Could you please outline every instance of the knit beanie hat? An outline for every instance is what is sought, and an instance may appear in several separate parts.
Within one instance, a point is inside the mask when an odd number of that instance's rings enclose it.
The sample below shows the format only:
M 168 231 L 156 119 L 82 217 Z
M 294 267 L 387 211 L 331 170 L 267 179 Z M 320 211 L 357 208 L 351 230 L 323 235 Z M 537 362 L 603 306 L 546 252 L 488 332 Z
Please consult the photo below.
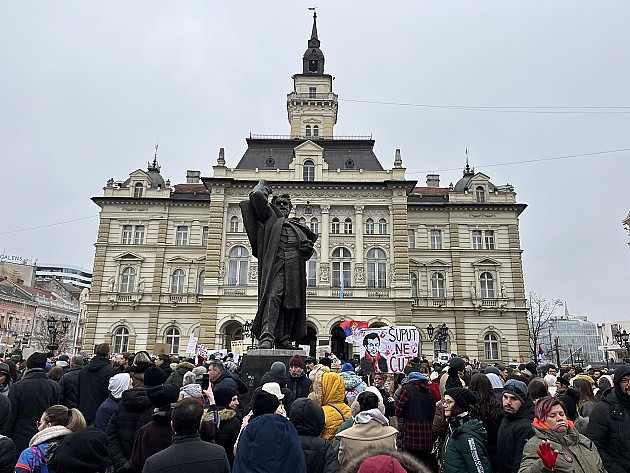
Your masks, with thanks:
M 265 391 L 274 395 L 280 400 L 284 399 L 284 395 L 281 391 L 281 389 L 279 384 L 275 382 L 266 382 L 268 383 L 264 383 L 261 389 Z
M 167 406 L 178 401 L 179 395 L 179 389 L 175 386 L 170 384 L 168 385 L 163 385 L 152 387 L 147 390 L 147 396 L 150 402 L 155 408 L 159 408 Z
M 101 431 L 93 427 L 87 427 L 64 438 L 59 445 L 53 461 L 53 465 L 51 465 L 57 473 L 86 473 L 105 472 L 107 465 L 109 452 L 107 436 Z
M 557 376 L 556 382 L 568 387 L 569 387 L 570 383 L 567 379 L 561 376 L 559 376 L 558 378 Z
M 413 357 L 407 364 L 404 369 L 404 373 L 408 375 L 409 374 L 413 372 L 418 372 L 420 367 L 420 361 L 419 357 Z
M 497 367 L 493 366 L 487 366 L 484 371 L 484 374 L 494 374 L 498 376 L 501 376 L 501 372 L 500 371 Z
M 192 398 L 199 399 L 203 396 L 202 390 L 200 384 L 193 383 L 185 386 L 180 389 L 180 394 L 183 394 L 183 398 Z
M 517 397 L 523 404 L 526 402 L 528 395 L 527 385 L 523 382 L 518 380 L 513 379 L 509 379 L 504 386 L 502 393 L 508 393 L 513 395 Z
M 254 416 L 274 413 L 280 404 L 279 400 L 275 395 L 262 390 L 261 390 L 255 394 L 252 404 L 252 411 Z
M 409 381 L 421 381 L 428 382 L 429 380 L 429 378 L 418 372 L 412 372 L 409 376 Z
M 108 389 L 113 397 L 116 399 L 120 399 L 123 392 L 129 389 L 130 385 L 130 375 L 127 373 L 120 373 L 113 376 L 109 379 L 108 385 Z
M 445 389 L 448 389 L 452 387 L 462 387 L 462 382 L 460 377 L 459 376 L 457 368 L 453 367 L 449 367 L 451 368 L 448 368 L 448 376 L 445 383 Z
M 39 368 L 43 369 L 46 367 L 47 359 L 47 354 L 39 352 L 34 352 L 36 353 L 31 354 L 27 360 L 26 365 L 27 369 Z
M 203 366 L 196 366 L 196 367 L 192 369 L 192 373 L 196 376 L 202 376 L 202 375 L 207 373 L 207 369 Z
M 283 362 L 279 361 L 276 361 L 271 365 L 270 372 L 284 376 L 286 376 L 287 372 L 286 366 Z
M 304 364 L 301 357 L 299 355 L 295 355 L 293 356 L 292 356 L 289 362 L 289 367 L 294 366 L 304 369 Z
M 145 387 L 152 387 L 162 385 L 166 379 L 166 375 L 165 371 L 155 366 L 150 366 L 144 373 L 144 381 L 143 383 Z
M 10 376 L 9 365 L 6 363 L 0 363 L 0 374 L 3 374 L 7 376 L 7 377 Z
M 357 472 L 358 473 L 406 473 L 406 471 L 397 459 L 387 455 L 379 455 L 377 456 L 370 457 L 363 461 Z
M 341 372 L 347 372 L 349 371 L 354 372 L 354 367 L 349 363 L 344 363 L 342 367 L 342 368 Z
M 322 357 L 319 361 L 319 364 L 326 366 L 329 368 L 333 367 L 332 366 L 332 361 L 331 359 L 326 357 Z
M 477 396 L 474 392 L 462 387 L 456 387 L 445 390 L 445 396 L 447 395 L 451 397 L 462 411 L 465 412 L 469 410 L 470 406 L 476 404 L 477 400 Z
M 182 385 L 185 386 L 189 384 L 195 383 L 196 379 L 196 375 L 191 371 L 189 371 L 184 374 L 182 381 Z
M 530 373 L 530 376 L 536 375 L 537 373 L 537 366 L 535 362 L 531 361 L 525 365 L 525 369 Z
M 214 396 L 215 400 L 217 406 L 222 407 L 228 407 L 234 396 L 240 394 L 232 387 L 226 386 L 222 386 L 218 385 L 213 391 Z
M 464 371 L 465 369 L 466 364 L 464 360 L 462 358 L 458 357 L 453 357 L 450 361 L 449 365 L 451 366 L 449 367 L 455 368 L 458 372 L 460 371 Z

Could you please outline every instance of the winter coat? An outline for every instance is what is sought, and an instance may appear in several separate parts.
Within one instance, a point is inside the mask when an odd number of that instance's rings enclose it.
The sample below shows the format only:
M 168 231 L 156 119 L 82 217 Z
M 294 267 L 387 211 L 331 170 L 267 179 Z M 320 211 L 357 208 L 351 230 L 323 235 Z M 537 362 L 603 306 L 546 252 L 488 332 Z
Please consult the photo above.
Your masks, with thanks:
M 330 372 L 326 373 L 322 376 L 322 392 L 321 405 L 325 415 L 325 426 L 320 436 L 332 443 L 337 432 L 342 423 L 351 416 L 350 408 L 344 403 L 345 389 L 345 385 L 343 380 L 339 374 Z
M 0 395 L 0 435 L 4 435 L 8 433 L 9 423 L 11 416 L 11 402 L 7 396 Z
M 540 444 L 544 441 L 549 441 L 552 451 L 557 450 L 558 454 L 553 471 L 559 473 L 606 473 L 602 460 L 594 443 L 583 435 L 576 431 L 574 427 L 569 426 L 567 433 L 563 435 L 553 431 L 536 419 L 533 427 L 535 434 L 526 444 L 523 451 L 523 456 L 519 473 L 544 473 L 549 471 L 544 465 L 537 453 Z
M 226 407 L 219 412 L 219 416 L 220 422 L 215 437 L 215 442 L 225 449 L 230 467 L 232 467 L 234 460 L 234 446 L 241 430 L 241 420 L 236 415 L 236 411 Z
M 347 401 L 350 406 L 362 391 L 363 393 L 367 388 L 366 383 L 354 372 L 351 371 L 341 372 L 340 375 L 344 381 Z
M 72 431 L 63 426 L 51 426 L 36 433 L 29 443 L 29 446 L 22 451 L 17 461 L 15 469 L 15 473 L 49 473 L 48 466 L 42 461 L 52 443 L 58 443 L 66 436 L 72 434 Z
M 187 372 L 191 371 L 196 367 L 194 365 L 188 362 L 182 362 L 177 365 L 176 369 L 172 372 L 164 384 L 172 384 L 181 389 L 183 385 L 183 377 Z
M 608 473 L 626 473 L 630 471 L 630 401 L 620 398 L 619 393 L 616 389 L 617 383 L 615 387 L 607 389 L 602 395 L 602 399 L 594 409 L 589 418 L 589 423 L 585 434 L 596 445 Z M 630 366 L 623 366 L 615 370 L 615 379 L 618 383 L 622 376 L 630 372 Z
M 144 386 L 144 372 L 149 368 L 155 366 L 153 363 L 148 363 L 144 362 L 137 365 L 133 365 L 127 368 L 125 372 L 130 374 L 130 376 L 132 383 L 132 388 L 136 388 Z
M 106 432 L 109 421 L 112 415 L 116 409 L 120 400 L 115 398 L 110 394 L 109 394 L 107 398 L 99 407 L 96 413 L 94 424 L 94 427 L 102 431 L 102 432 Z
M 212 384 L 213 390 L 218 386 L 225 387 L 230 387 L 239 392 L 238 386 L 231 373 L 229 370 L 225 370 Z
M 492 473 L 490 461 L 486 447 L 486 432 L 481 421 L 474 419 L 469 419 L 460 425 L 449 423 L 448 433 L 442 447 L 441 457 L 443 473 L 464 473 L 468 472 L 483 473 Z
M 78 391 L 78 403 L 79 409 L 83 414 L 87 422 L 90 423 L 94 421 L 97 409 L 107 397 L 109 393 L 108 387 L 109 379 L 116 374 L 116 370 L 111 366 L 109 360 L 106 356 L 96 355 L 91 359 L 87 365 L 82 368 L 79 374 Z
M 301 376 L 295 377 L 290 375 L 287 379 L 287 387 L 293 394 L 295 398 L 306 398 L 309 394 L 312 382 L 304 371 Z
M 198 434 L 186 435 L 182 435 L 176 434 L 173 438 L 171 446 L 149 457 L 145 463 L 142 473 L 166 473 L 197 472 L 230 473 L 230 469 L 225 452 L 220 446 L 205 442 L 201 440 Z
M 138 429 L 152 420 L 153 406 L 148 399 L 145 388 L 138 388 L 123 392 L 121 399 L 108 424 L 106 431 L 108 439 L 110 454 L 110 458 L 114 467 L 115 471 L 125 468 L 131 468 L 131 457 L 135 435 Z
M 0 473 L 13 473 L 15 464 L 16 454 L 15 446 L 13 442 L 10 438 L 0 434 Z
M 270 372 L 265 372 L 261 378 L 261 384 L 273 382 L 278 383 L 281 389 L 281 393 L 285 396 L 281 401 L 287 414 L 290 412 L 292 404 L 296 397 L 294 393 L 287 387 L 287 376 L 278 373 Z M 262 385 L 254 390 L 253 394 L 252 399 L 256 396 L 257 392 L 261 390 Z
M 265 414 L 251 419 L 247 427 L 243 430 L 239 443 L 239 447 L 236 453 L 232 473 L 307 473 L 305 458 L 297 432 L 292 423 L 284 417 L 277 414 Z
M 402 439 L 402 446 L 407 449 L 431 451 L 433 444 L 433 433 L 432 429 L 435 412 L 435 403 L 430 389 L 422 390 L 422 386 L 420 381 L 415 380 L 409 382 L 402 388 L 400 396 L 396 404 L 396 416 L 404 418 L 403 429 L 401 433 Z
M 395 428 L 388 426 L 384 426 L 374 419 L 364 424 L 356 423 L 351 427 L 337 434 L 340 439 L 339 453 L 338 455 L 339 461 L 342 466 L 365 450 L 368 446 L 371 448 L 387 448 L 392 450 L 396 448 L 396 439 L 398 432 Z
M 43 369 L 39 368 L 27 370 L 21 380 L 13 384 L 8 397 L 11 403 L 11 414 L 7 429 L 9 437 L 13 439 L 17 451 L 21 452 L 27 447 L 32 437 L 38 432 L 36 423 L 47 408 L 59 403 L 59 387 L 58 383 L 48 378 Z
M 505 473 L 514 473 L 518 472 L 521 461 L 523 449 L 526 443 L 534 434 L 532 427 L 532 423 L 534 418 L 534 404 L 529 396 L 526 401 L 516 413 L 511 415 L 505 413 L 499 429 L 497 443 L 497 449 L 498 455 L 497 462 L 500 472 Z
M 83 367 L 84 366 L 74 366 L 65 373 L 59 382 L 60 390 L 60 404 L 61 404 L 69 408 L 78 408 L 78 392 L 79 374 Z
M 171 411 L 162 411 L 162 410 L 152 415 L 153 420 L 140 428 L 137 433 L 134 440 L 131 458 L 131 463 L 136 472 L 141 472 L 147 459 L 152 455 L 168 448 L 172 442 L 173 433 L 171 425 Z
M 337 473 L 340 468 L 337 455 L 327 440 L 319 437 L 324 428 L 325 422 L 325 416 L 322 408 L 313 401 L 305 398 L 299 398 L 293 403 L 290 415 L 290 419 L 297 431 L 306 461 L 307 473 Z

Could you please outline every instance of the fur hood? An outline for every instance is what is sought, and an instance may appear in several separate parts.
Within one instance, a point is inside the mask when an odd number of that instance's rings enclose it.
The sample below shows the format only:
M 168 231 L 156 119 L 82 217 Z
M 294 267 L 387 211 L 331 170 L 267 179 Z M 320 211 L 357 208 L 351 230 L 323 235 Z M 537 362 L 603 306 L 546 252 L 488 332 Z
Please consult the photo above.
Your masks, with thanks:
M 219 413 L 220 422 L 224 422 L 236 417 L 236 411 L 232 409 L 226 408 L 222 409 Z

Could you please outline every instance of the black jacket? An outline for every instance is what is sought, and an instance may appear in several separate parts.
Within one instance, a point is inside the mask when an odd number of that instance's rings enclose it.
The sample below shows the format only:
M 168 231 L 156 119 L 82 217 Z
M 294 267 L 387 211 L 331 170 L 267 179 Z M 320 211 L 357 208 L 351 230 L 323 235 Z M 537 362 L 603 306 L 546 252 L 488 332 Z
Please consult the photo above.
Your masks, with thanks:
M 337 457 L 331 444 L 325 439 L 319 437 L 325 425 L 325 416 L 322 408 L 314 401 L 304 398 L 299 398 L 294 401 L 290 413 L 290 419 L 297 431 L 306 460 L 307 473 L 338 473 L 340 466 Z
M 519 410 L 519 411 L 512 415 L 505 414 L 498 431 L 497 448 L 498 455 L 497 462 L 500 472 L 507 473 L 517 473 L 519 469 L 522 457 L 523 449 L 528 440 L 534 435 L 534 430 L 532 424 L 534 417 L 534 405 L 532 400 L 529 396 L 526 401 Z
M 18 453 L 28 447 L 29 442 L 33 435 L 37 433 L 37 427 L 36 423 L 47 408 L 59 403 L 59 387 L 58 383 L 48 378 L 43 369 L 39 368 L 34 368 L 25 372 L 21 380 L 12 385 L 8 396 L 11 403 L 11 413 L 8 430 L 8 436 L 12 438 L 15 444 Z
M 623 376 L 630 374 L 630 366 L 623 366 L 615 370 L 615 386 L 604 391 L 601 401 L 595 407 L 589 418 L 586 435 L 597 447 L 605 467 L 608 473 L 626 473 L 630 471 L 630 400 L 627 395 L 623 394 L 619 388 L 619 382 Z
M 220 420 L 218 428 L 215 435 L 215 442 L 225 449 L 230 467 L 232 467 L 234 460 L 234 446 L 239 435 L 241 428 L 242 421 L 236 415 L 236 411 L 228 408 L 224 408 L 219 412 Z
M 107 426 L 107 432 L 109 446 L 110 456 L 114 468 L 117 472 L 123 468 L 132 469 L 130 461 L 132 453 L 135 435 L 139 428 L 151 421 L 154 407 L 149 400 L 145 388 L 141 387 L 123 392 L 122 397 Z
M 198 434 L 188 435 L 182 435 L 176 434 L 173 438 L 172 445 L 166 449 L 153 455 L 148 458 L 142 471 L 144 473 L 166 473 L 199 472 L 230 473 L 230 469 L 225 450 L 220 446 L 205 442 L 201 440 Z
M 299 398 L 304 398 L 308 396 L 312 383 L 310 379 L 304 371 L 301 376 L 298 377 L 288 376 L 287 381 L 287 388 L 292 392 L 296 399 Z
M 8 397 L 0 394 L 0 435 L 8 435 L 9 422 L 11 417 L 11 403 Z
M 12 440 L 6 436 L 0 435 L 0 473 L 13 473 L 16 461 L 17 455 L 16 451 L 15 446 Z
M 60 390 L 60 404 L 61 404 L 69 408 L 78 408 L 78 388 L 80 371 L 82 370 L 83 366 L 74 366 L 65 373 L 59 382 Z
M 78 403 L 79 409 L 83 414 L 87 422 L 90 423 L 94 421 L 97 409 L 107 397 L 109 393 L 108 388 L 109 379 L 116 374 L 116 370 L 109 364 L 109 359 L 105 356 L 95 355 L 86 366 L 82 368 L 79 374 L 78 391 Z

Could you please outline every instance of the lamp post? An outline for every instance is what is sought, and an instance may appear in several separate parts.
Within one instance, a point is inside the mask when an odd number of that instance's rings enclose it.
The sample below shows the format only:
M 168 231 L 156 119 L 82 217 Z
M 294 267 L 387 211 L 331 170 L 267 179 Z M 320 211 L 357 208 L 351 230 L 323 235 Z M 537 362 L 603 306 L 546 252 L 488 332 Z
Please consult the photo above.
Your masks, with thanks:
M 630 335 L 624 328 L 623 332 L 622 332 L 618 330 L 615 335 L 617 340 L 617 342 L 621 348 L 625 348 L 626 350 L 626 354 L 629 358 L 630 356 Z
M 437 355 L 438 351 L 442 351 L 444 342 L 448 341 L 448 328 L 445 323 L 437 327 L 437 331 L 433 326 L 431 322 L 426 328 L 429 340 L 433 342 L 438 341 L 438 350 L 435 350 L 435 342 L 434 345 L 434 355 Z
M 253 322 L 251 320 L 247 320 L 249 321 L 246 321 L 243 327 L 243 339 L 250 338 L 251 340 L 251 344 L 247 347 L 248 349 L 253 348 L 254 348 L 254 335 L 252 331 Z
M 57 343 L 57 337 L 60 332 L 57 326 L 57 320 L 54 315 L 50 315 L 47 320 L 47 326 L 49 333 L 51 336 L 51 344 L 47 345 L 47 349 L 54 354 L 54 352 L 60 347 Z M 66 315 L 61 322 L 62 328 L 61 332 L 65 335 L 67 332 L 71 322 Z

